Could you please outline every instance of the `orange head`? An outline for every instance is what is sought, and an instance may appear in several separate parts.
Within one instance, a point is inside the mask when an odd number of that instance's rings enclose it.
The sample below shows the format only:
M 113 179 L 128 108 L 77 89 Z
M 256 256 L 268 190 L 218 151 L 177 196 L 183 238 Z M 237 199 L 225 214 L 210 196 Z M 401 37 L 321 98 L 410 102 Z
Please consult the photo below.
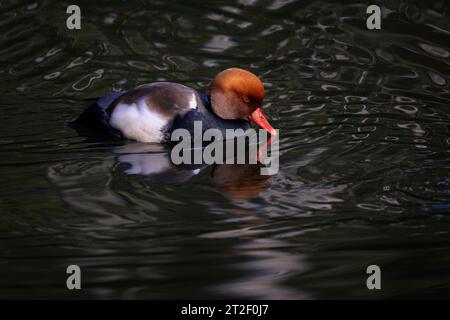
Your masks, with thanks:
M 239 68 L 230 68 L 218 73 L 210 85 L 209 92 L 211 99 L 211 107 L 216 114 L 223 119 L 232 120 L 241 119 L 248 120 L 255 123 L 273 135 L 276 135 L 276 132 L 269 123 L 263 113 L 261 108 L 264 98 L 264 87 L 261 81 L 257 76 L 250 72 Z

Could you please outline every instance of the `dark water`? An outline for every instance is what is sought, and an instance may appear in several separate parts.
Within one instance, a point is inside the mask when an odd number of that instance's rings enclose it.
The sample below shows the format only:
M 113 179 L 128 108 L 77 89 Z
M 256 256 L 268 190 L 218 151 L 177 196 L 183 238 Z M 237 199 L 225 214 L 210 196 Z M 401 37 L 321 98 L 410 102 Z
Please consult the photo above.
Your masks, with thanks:
M 0 169 L 0 298 L 19 298 L 357 298 L 450 297 L 450 197 L 449 193 L 450 97 L 450 5 L 445 1 L 385 1 L 383 8 L 382 30 L 369 31 L 365 26 L 367 4 L 278 0 L 240 0 L 216 2 L 78 1 L 82 12 L 82 28 L 79 32 L 65 29 L 66 8 L 70 3 L 15 1 L 0 1 L 0 84 L 1 88 Z M 181 182 L 153 180 L 146 175 L 153 169 L 155 156 L 163 158 L 168 154 L 152 145 L 153 159 L 139 145 L 88 141 L 63 123 L 77 116 L 88 103 L 82 100 L 152 81 L 171 80 L 203 90 L 216 73 L 230 66 L 240 66 L 259 74 L 265 83 L 267 96 L 265 110 L 273 126 L 280 129 L 280 173 L 265 179 L 242 167 L 207 168 Z M 66 266 L 75 264 L 82 268 L 82 291 L 66 290 Z M 374 264 L 382 267 L 382 291 L 366 289 L 366 266 Z

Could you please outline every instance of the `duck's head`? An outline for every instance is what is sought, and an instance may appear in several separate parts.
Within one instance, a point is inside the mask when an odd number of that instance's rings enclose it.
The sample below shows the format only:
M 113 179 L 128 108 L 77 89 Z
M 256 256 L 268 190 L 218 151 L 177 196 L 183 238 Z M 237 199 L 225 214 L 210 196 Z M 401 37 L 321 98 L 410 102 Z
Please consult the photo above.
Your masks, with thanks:
M 250 72 L 239 68 L 230 68 L 218 73 L 211 83 L 209 88 L 209 92 L 211 101 L 211 106 L 216 115 L 223 119 L 230 120 L 234 120 L 241 119 L 251 121 L 267 131 L 272 135 L 276 135 L 276 130 L 270 125 L 262 111 L 261 107 L 264 99 L 264 87 L 261 81 L 257 76 Z

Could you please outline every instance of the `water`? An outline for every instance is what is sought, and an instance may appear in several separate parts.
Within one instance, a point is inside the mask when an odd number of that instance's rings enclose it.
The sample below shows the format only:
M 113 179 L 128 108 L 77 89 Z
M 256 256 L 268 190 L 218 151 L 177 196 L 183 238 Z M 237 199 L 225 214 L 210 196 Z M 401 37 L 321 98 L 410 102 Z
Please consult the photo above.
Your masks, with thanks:
M 345 298 L 450 297 L 450 250 L 449 143 L 450 7 L 446 1 L 385 1 L 381 30 L 368 31 L 365 26 L 365 3 L 338 4 L 326 1 L 239 0 L 211 3 L 203 1 L 137 2 L 79 1 L 82 13 L 82 28 L 79 32 L 65 29 L 67 3 L 8 1 L 0 2 L 0 83 L 2 89 L 0 143 L 0 298 L 277 298 L 300 299 Z M 171 80 L 204 90 L 215 73 L 231 66 L 245 67 L 263 77 L 267 96 L 264 108 L 273 126 L 280 129 L 280 173 L 267 178 L 246 167 L 209 167 L 196 174 L 168 181 L 147 176 L 155 158 L 166 156 L 161 148 L 152 146 L 147 154 L 144 146 L 87 140 L 63 122 L 76 117 L 89 103 L 83 100 L 148 82 Z M 82 291 L 66 290 L 66 268 L 73 263 L 82 268 Z M 382 291 L 366 289 L 366 266 L 374 264 L 382 267 Z

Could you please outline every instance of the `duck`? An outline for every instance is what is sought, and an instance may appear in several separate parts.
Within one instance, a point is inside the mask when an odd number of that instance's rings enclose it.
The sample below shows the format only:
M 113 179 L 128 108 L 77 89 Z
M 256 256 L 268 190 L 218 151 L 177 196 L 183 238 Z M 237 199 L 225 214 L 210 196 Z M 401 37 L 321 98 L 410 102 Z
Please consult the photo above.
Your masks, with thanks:
M 143 84 L 129 90 L 111 93 L 96 100 L 80 114 L 78 118 L 70 122 L 70 126 L 81 126 L 94 131 L 105 134 L 116 139 L 132 140 L 147 143 L 161 143 L 170 141 L 170 136 L 173 131 L 179 128 L 187 129 L 190 133 L 194 133 L 194 121 L 201 121 L 203 132 L 209 129 L 219 129 L 224 135 L 227 129 L 240 129 L 247 130 L 252 122 L 274 136 L 278 133 L 270 124 L 262 110 L 262 106 L 265 94 L 263 83 L 258 76 L 249 71 L 240 68 L 232 67 L 220 72 L 214 77 L 209 86 L 206 94 L 182 84 L 171 82 L 155 82 Z

